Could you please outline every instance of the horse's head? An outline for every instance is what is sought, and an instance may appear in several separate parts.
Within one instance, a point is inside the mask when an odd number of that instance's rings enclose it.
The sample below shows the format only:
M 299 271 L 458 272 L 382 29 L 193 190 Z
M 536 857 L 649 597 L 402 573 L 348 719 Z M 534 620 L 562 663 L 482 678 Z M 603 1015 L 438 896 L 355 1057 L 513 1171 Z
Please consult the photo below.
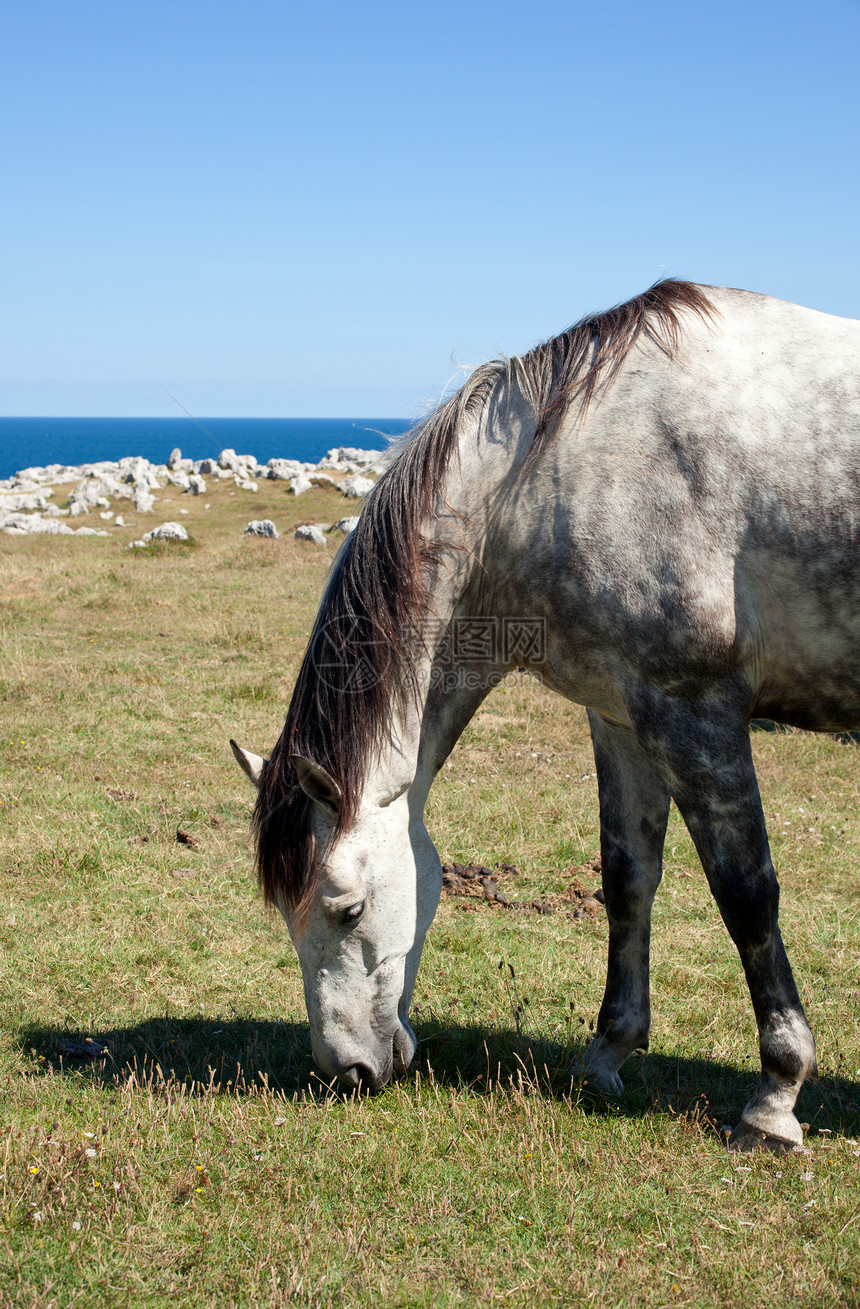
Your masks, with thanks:
M 349 831 L 335 837 L 342 796 L 336 782 L 321 766 L 299 756 L 292 757 L 299 783 L 309 802 L 315 866 L 310 903 L 297 908 L 281 899 L 277 903 L 285 918 L 301 964 L 314 1058 L 324 1073 L 354 1087 L 377 1088 L 410 1065 L 417 1041 L 407 1018 L 425 935 L 435 914 L 441 889 L 441 863 L 407 786 L 383 786 L 378 794 L 366 795 Z M 234 745 L 234 754 L 247 775 L 258 784 L 266 761 Z

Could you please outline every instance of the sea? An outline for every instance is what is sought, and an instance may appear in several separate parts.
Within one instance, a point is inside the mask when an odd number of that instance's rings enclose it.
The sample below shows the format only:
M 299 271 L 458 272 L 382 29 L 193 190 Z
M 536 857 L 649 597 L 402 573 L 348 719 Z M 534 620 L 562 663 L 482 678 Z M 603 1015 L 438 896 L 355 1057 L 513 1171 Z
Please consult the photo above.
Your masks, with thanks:
M 199 459 L 217 456 L 223 448 L 233 448 L 237 454 L 253 454 L 261 464 L 276 456 L 317 463 L 332 447 L 349 446 L 364 449 L 385 449 L 389 438 L 400 434 L 412 426 L 411 420 L 395 418 L 166 418 L 0 417 L 0 480 L 23 469 L 54 464 L 74 465 L 140 455 L 155 463 L 164 463 L 173 449 L 179 447 L 184 458 Z

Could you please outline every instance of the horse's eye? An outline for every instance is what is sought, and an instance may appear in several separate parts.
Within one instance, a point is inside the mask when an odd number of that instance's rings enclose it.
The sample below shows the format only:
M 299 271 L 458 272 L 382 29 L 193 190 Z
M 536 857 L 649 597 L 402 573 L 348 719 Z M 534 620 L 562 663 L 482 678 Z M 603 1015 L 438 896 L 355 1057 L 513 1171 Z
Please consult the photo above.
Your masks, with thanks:
M 343 916 L 343 920 L 344 924 L 351 925 L 355 924 L 362 916 L 365 906 L 364 901 L 353 905 L 344 911 Z

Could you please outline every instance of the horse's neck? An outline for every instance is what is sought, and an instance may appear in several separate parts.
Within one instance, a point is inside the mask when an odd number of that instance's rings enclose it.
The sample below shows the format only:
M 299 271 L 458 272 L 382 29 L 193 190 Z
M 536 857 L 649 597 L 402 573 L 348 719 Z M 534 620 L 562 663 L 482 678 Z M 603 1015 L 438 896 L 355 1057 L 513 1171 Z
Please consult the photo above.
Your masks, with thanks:
M 417 693 L 407 706 L 395 738 L 395 752 L 413 772 L 412 791 L 422 807 L 434 777 L 492 686 L 491 675 L 501 671 L 501 661 L 495 658 L 477 663 L 462 658 L 459 646 L 463 623 L 481 623 L 483 595 L 492 594 L 491 562 L 482 558 L 484 535 L 501 488 L 509 481 L 534 431 L 530 412 L 503 397 L 490 403 L 479 421 L 462 432 L 457 456 L 453 461 L 428 535 L 441 547 L 432 587 L 433 608 L 423 635 L 424 648 L 417 670 Z

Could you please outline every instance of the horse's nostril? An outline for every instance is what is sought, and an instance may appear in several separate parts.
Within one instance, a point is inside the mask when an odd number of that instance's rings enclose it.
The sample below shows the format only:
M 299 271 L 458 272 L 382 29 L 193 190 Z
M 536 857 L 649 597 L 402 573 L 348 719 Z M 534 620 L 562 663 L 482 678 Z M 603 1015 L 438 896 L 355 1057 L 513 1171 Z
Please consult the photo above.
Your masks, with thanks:
M 353 1087 L 365 1090 L 376 1090 L 379 1084 L 378 1079 L 369 1067 L 358 1062 L 340 1074 L 341 1079 Z

